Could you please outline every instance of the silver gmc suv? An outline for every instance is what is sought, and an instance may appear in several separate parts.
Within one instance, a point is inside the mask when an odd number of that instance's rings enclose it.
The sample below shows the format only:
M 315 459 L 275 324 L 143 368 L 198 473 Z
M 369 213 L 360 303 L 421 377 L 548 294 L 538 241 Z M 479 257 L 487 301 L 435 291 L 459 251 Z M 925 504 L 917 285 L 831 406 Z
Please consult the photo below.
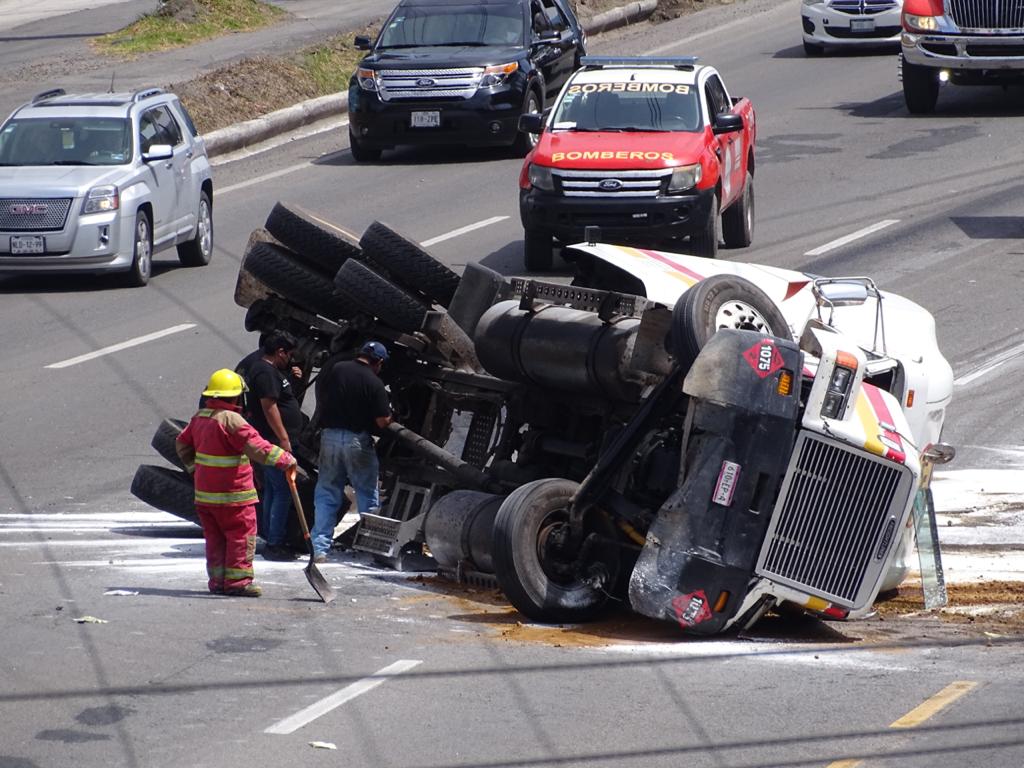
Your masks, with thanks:
M 209 262 L 213 249 L 212 188 L 211 170 L 204 144 L 189 115 L 176 96 L 155 87 L 135 92 L 68 95 L 61 89 L 41 93 L 13 113 L 0 127 L 0 274 L 39 272 L 124 272 L 130 285 L 141 286 L 149 282 L 153 253 L 175 245 L 182 265 L 201 266 Z

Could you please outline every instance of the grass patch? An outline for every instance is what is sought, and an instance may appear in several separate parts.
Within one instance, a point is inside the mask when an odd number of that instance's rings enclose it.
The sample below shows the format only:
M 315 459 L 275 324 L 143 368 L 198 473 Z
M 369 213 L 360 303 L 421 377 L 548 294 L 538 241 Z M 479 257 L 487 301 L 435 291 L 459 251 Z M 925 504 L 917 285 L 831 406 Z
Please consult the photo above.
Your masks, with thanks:
M 355 48 L 353 43 L 354 33 L 343 33 L 320 45 L 305 49 L 301 53 L 300 67 L 311 79 L 316 89 L 323 94 L 347 90 L 349 79 L 355 70 L 359 61 L 368 53 Z M 368 33 L 372 38 L 377 33 L 375 29 Z
M 157 11 L 143 16 L 128 27 L 91 40 L 94 50 L 103 54 L 127 57 L 182 47 L 231 33 L 252 31 L 273 24 L 287 14 L 281 9 L 256 0 L 166 0 Z

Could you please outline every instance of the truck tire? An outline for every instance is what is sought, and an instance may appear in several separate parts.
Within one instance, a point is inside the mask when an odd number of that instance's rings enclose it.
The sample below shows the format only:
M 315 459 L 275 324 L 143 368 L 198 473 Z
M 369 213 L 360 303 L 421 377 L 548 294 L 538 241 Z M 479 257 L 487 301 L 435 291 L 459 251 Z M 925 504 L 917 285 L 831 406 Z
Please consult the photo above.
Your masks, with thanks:
M 245 255 L 242 267 L 283 298 L 310 312 L 320 314 L 331 319 L 347 319 L 353 315 L 353 307 L 345 296 L 335 292 L 330 279 L 299 261 L 290 251 L 271 243 L 257 242 Z
M 353 158 L 356 162 L 361 162 L 376 161 L 380 159 L 382 154 L 381 148 L 370 146 L 357 138 L 352 132 L 350 127 L 349 131 L 350 151 Z
M 502 502 L 494 521 L 492 558 L 497 579 L 506 596 L 521 613 L 535 620 L 555 623 L 583 621 L 595 617 L 606 604 L 609 592 L 580 578 L 557 571 L 559 566 L 569 567 L 576 559 L 577 553 L 560 553 L 552 543 L 559 529 L 567 523 L 569 501 L 579 486 L 576 482 L 560 478 L 548 478 L 531 482 L 517 488 Z M 600 563 L 607 571 L 608 591 L 616 583 L 619 571 L 617 556 L 610 553 Z M 595 516 L 595 522 L 603 534 L 615 534 Z
M 518 131 L 513 144 L 513 152 L 518 156 L 524 156 L 530 152 L 536 145 L 539 138 L 536 134 Z M 543 101 L 534 88 L 530 88 L 526 97 L 521 115 L 529 114 L 534 112 L 539 113 L 543 110 L 542 105 Z
M 158 427 L 151 441 L 151 446 L 156 450 L 158 454 L 170 463 L 183 470 L 184 468 L 175 448 L 176 439 L 188 422 L 175 419 L 164 419 Z
M 714 194 L 706 219 L 700 232 L 691 235 L 690 240 L 691 250 L 694 255 L 710 258 L 717 258 L 721 225 L 721 219 L 718 195 Z
M 750 246 L 753 236 L 755 207 L 753 181 L 752 176 L 748 170 L 745 179 L 745 184 L 741 198 L 726 210 L 722 215 L 722 234 L 725 245 L 730 248 L 741 248 Z
M 345 261 L 350 258 L 360 258 L 361 251 L 357 237 L 341 228 L 294 204 L 277 202 L 268 216 L 265 227 L 275 238 L 292 251 L 303 261 L 318 269 L 332 279 Z
M 934 112 L 937 101 L 939 88 L 938 71 L 932 68 L 913 64 L 906 61 L 901 55 L 902 86 L 906 105 L 909 112 L 913 114 L 929 114 Z
M 746 279 L 731 275 L 716 275 L 703 279 L 680 296 L 673 309 L 668 345 L 669 351 L 681 366 L 688 368 L 713 334 L 722 328 L 753 330 L 781 338 L 791 338 L 789 326 L 778 307 L 761 289 Z
M 553 239 L 551 233 L 541 230 L 524 230 L 524 267 L 529 272 L 542 272 L 549 271 L 553 264 Z
M 153 507 L 199 525 L 199 520 L 195 510 L 194 487 L 189 475 L 180 470 L 151 465 L 140 465 L 133 478 L 130 490 L 133 495 Z
M 360 240 L 365 263 L 382 266 L 387 274 L 400 279 L 402 287 L 419 295 L 429 302 L 436 302 L 447 309 L 459 284 L 460 276 L 436 259 L 414 240 L 386 224 L 375 220 L 364 232 Z
M 364 264 L 354 260 L 346 262 L 338 272 L 334 281 L 336 291 L 345 297 L 351 306 L 376 317 L 383 323 L 401 332 L 411 333 L 420 329 L 426 316 L 427 308 L 424 304 Z
M 180 263 L 187 267 L 196 267 L 208 265 L 211 259 L 213 250 L 213 228 L 212 205 L 208 194 L 204 190 L 200 196 L 197 213 L 196 231 L 193 238 L 177 246 L 177 252 Z

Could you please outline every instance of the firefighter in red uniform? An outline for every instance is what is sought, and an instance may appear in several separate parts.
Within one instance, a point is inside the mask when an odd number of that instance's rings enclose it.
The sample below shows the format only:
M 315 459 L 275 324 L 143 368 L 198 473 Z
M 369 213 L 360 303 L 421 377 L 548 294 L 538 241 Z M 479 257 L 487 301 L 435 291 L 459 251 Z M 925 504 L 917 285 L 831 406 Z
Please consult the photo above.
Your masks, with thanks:
M 258 598 L 263 590 L 253 582 L 253 562 L 257 534 L 255 505 L 257 498 L 250 461 L 256 461 L 284 470 L 297 464 L 292 454 L 265 440 L 240 414 L 238 398 L 246 389 L 244 379 L 232 370 L 222 369 L 213 373 L 203 394 L 208 399 L 177 438 L 176 449 L 188 471 L 194 475 L 196 509 L 204 532 L 209 591 L 214 593 Z

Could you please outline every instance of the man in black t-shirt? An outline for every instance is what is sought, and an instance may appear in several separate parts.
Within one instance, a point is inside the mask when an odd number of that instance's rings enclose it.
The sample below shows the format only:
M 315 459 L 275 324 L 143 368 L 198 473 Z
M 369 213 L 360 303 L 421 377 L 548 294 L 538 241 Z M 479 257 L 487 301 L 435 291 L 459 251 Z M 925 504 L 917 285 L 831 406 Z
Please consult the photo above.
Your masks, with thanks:
M 297 437 L 302 427 L 302 412 L 294 391 L 292 378 L 299 379 L 302 371 L 292 365 L 292 353 L 296 345 L 295 338 L 283 330 L 265 334 L 259 350 L 243 359 L 236 369 L 244 378 L 248 386 L 245 416 L 262 437 L 292 452 L 292 438 Z M 268 560 L 292 560 L 296 556 L 285 547 L 288 520 L 292 506 L 291 495 L 284 472 L 269 466 L 262 469 L 262 501 L 265 524 L 264 529 L 266 543 L 262 556 Z
M 388 356 L 387 349 L 378 341 L 369 341 L 362 346 L 356 359 L 335 364 L 327 374 L 327 378 L 320 390 L 324 395 L 320 405 L 322 429 L 317 482 L 315 492 L 315 520 L 311 536 L 317 562 L 324 562 L 331 545 L 345 486 L 352 485 L 360 514 L 373 513 L 379 509 L 379 468 L 373 435 L 391 422 L 391 411 L 388 395 L 379 373 Z

